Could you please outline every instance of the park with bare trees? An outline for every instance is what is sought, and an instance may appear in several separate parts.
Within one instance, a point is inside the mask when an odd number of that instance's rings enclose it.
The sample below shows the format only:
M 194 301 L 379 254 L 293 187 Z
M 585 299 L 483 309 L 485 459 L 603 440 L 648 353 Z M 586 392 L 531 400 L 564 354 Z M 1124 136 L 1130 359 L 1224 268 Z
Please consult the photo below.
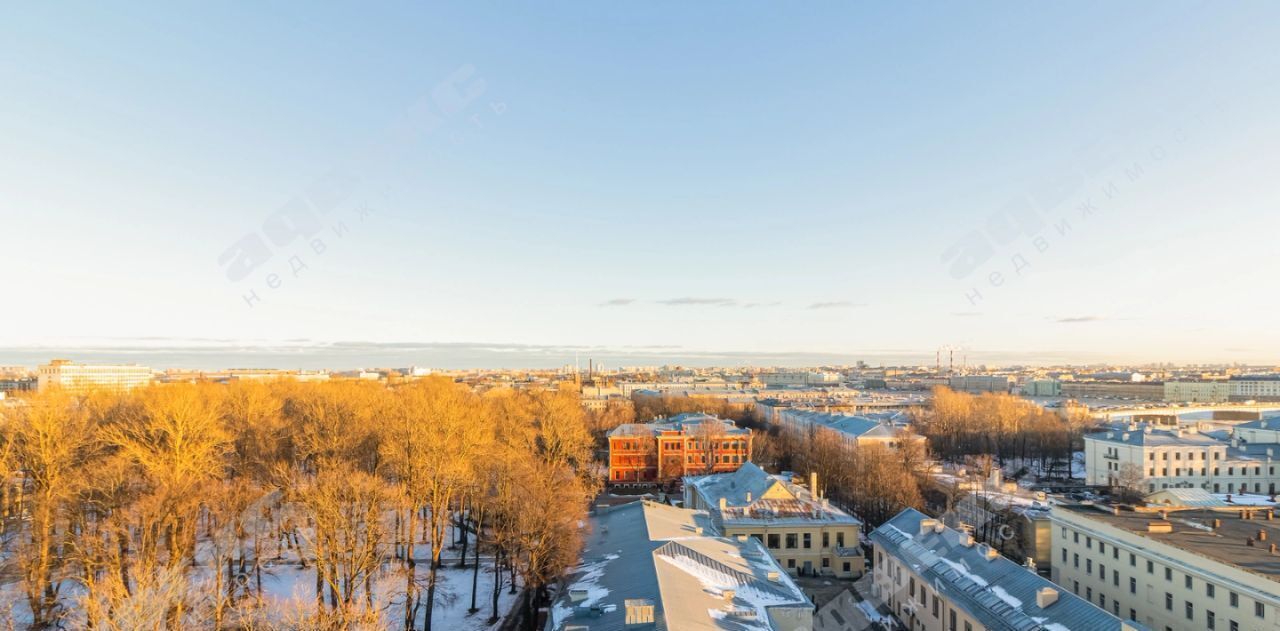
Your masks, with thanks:
M 172 629 L 312 629 L 381 628 L 427 629 L 492 628 L 514 608 L 508 623 L 531 627 L 554 579 L 577 561 L 586 509 L 598 486 L 591 462 L 592 436 L 576 394 L 496 388 L 483 393 L 438 376 L 395 386 L 357 381 L 310 383 L 291 381 L 153 385 L 126 393 L 99 392 L 76 396 L 53 391 L 25 397 L 0 413 L 0 585 L 1 619 L 13 628 Z

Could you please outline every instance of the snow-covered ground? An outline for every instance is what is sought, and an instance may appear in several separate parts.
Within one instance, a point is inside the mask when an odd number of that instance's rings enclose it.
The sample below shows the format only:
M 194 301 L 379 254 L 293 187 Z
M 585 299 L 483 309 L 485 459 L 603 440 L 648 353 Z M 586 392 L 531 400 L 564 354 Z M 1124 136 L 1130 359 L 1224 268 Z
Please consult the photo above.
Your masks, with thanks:
M 477 613 L 469 614 L 472 596 L 473 560 L 469 552 L 466 568 L 455 568 L 458 550 L 445 549 L 444 559 L 452 558 L 439 571 L 435 604 L 432 614 L 433 629 L 451 631 L 489 631 L 502 623 L 489 624 L 494 589 L 493 560 L 482 555 L 476 591 Z M 302 568 L 293 551 L 286 551 L 284 560 L 264 562 L 262 576 L 262 611 L 268 619 L 280 622 L 301 620 L 315 611 L 315 572 L 313 566 Z M 375 609 L 385 629 L 402 627 L 405 578 L 398 561 L 388 558 L 372 580 Z M 10 620 L 19 628 L 32 619 L 16 571 L 6 571 L 0 581 L 0 629 L 6 628 Z M 211 579 L 212 573 L 206 562 L 187 570 L 191 605 L 197 604 L 214 592 Z M 62 601 L 68 610 L 68 622 L 74 627 L 82 617 L 77 600 L 80 589 L 72 583 L 64 583 Z M 519 595 L 510 593 L 510 578 L 504 571 L 499 588 L 498 616 L 506 617 Z M 425 599 L 428 562 L 428 546 L 420 545 L 415 552 L 419 560 L 416 577 Z M 198 559 L 208 559 L 209 548 L 207 540 L 198 545 Z M 426 608 L 423 603 L 417 626 L 422 626 Z M 255 583 L 250 579 L 250 595 L 244 601 L 252 600 Z

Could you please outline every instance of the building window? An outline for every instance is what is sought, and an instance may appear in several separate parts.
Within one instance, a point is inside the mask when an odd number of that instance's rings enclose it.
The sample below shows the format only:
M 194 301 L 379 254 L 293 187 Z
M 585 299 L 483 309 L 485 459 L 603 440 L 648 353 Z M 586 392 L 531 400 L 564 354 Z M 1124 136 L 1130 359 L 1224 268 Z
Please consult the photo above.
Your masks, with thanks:
M 822 532 L 822 548 L 826 548 L 830 547 L 830 540 L 829 542 L 830 537 L 828 532 Z
M 851 566 L 850 562 L 843 562 L 843 572 L 847 572 L 846 573 L 851 571 Z
M 1207 628 L 1211 631 L 1215 629 L 1216 627 L 1215 613 L 1211 610 L 1206 610 L 1206 622 Z
M 1173 597 L 1171 593 L 1165 593 L 1165 606 L 1167 611 L 1172 611 Z
M 811 549 L 811 533 L 805 532 L 802 536 L 802 547 L 805 549 Z
M 1238 601 L 1238 594 L 1234 592 L 1229 592 L 1229 602 L 1230 606 L 1234 608 L 1238 607 L 1239 602 Z
M 1259 618 L 1265 618 L 1265 605 L 1261 602 L 1255 602 L 1255 616 Z
M 1129 590 L 1131 594 L 1136 594 L 1136 578 L 1131 577 L 1129 580 Z
M 1079 568 L 1079 557 L 1078 553 L 1073 553 L 1073 567 Z
M 1136 555 L 1130 552 L 1129 557 L 1129 562 L 1130 566 L 1136 566 Z
M 787 567 L 790 568 L 795 568 L 796 566 L 796 560 L 793 558 L 789 558 L 791 559 L 787 559 Z
M 1187 590 L 1193 589 L 1193 578 L 1189 575 L 1184 576 L 1184 585 Z
M 1215 586 L 1211 583 L 1206 582 L 1205 585 L 1206 596 L 1211 598 L 1215 597 Z
M 836 543 L 837 547 L 844 547 L 845 544 L 844 539 L 844 532 L 836 532 Z
M 826 557 L 824 557 L 821 564 L 823 568 L 826 568 L 830 566 L 830 559 Z
M 795 549 L 797 546 L 797 537 L 796 533 L 785 533 L 785 547 L 788 549 Z
M 1062 562 L 1065 563 L 1067 562 L 1067 550 L 1065 547 L 1061 549 Z
M 1186 619 L 1190 620 L 1194 620 L 1194 609 L 1193 605 L 1189 600 L 1185 604 L 1185 615 Z
M 1150 575 L 1154 573 L 1154 565 L 1152 561 L 1148 560 L 1147 563 L 1147 571 Z
M 1173 573 L 1171 568 L 1165 567 L 1164 572 L 1166 581 L 1171 582 Z
M 768 542 L 768 548 L 773 549 L 778 549 L 780 546 L 780 536 L 777 534 L 767 534 Z

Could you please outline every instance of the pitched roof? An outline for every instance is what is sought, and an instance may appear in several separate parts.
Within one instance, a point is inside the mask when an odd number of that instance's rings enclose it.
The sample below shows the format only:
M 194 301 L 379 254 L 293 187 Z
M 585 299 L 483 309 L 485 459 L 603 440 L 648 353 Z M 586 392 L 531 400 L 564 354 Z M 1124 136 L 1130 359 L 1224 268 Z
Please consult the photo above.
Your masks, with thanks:
M 1121 620 L 1033 572 L 1001 556 L 988 558 L 982 545 L 963 545 L 961 532 L 946 527 L 939 532 L 931 528 L 922 533 L 921 522 L 929 518 L 915 509 L 906 509 L 871 533 L 870 538 L 877 545 L 909 566 L 929 584 L 987 628 L 996 631 L 1033 631 L 1050 628 L 1060 628 L 1120 631 L 1123 627 Z M 1059 592 L 1057 601 L 1044 608 L 1037 606 L 1037 591 L 1047 587 Z
M 619 507 L 594 515 L 580 563 L 563 582 L 567 585 L 552 606 L 546 629 L 559 630 L 571 624 L 588 626 L 593 631 L 679 629 L 741 631 L 770 629 L 769 610 L 776 607 L 813 611 L 811 602 L 755 539 L 742 540 L 711 535 L 708 513 L 644 501 Z M 646 601 L 654 607 L 653 625 L 626 625 L 626 602 Z
M 769 474 L 753 463 L 744 463 L 736 472 L 686 478 L 685 483 L 697 493 L 710 512 L 718 527 L 722 528 L 726 525 L 765 524 L 811 524 L 818 521 L 852 524 L 861 524 L 859 520 L 822 499 L 814 497 L 811 490 L 792 483 L 785 476 Z M 722 497 L 727 505 L 723 511 L 718 508 Z

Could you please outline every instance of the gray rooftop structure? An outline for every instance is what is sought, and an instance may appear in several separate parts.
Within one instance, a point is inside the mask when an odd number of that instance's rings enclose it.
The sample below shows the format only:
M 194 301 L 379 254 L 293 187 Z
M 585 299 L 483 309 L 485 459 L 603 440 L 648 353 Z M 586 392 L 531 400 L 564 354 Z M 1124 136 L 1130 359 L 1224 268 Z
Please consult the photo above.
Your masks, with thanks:
M 893 556 L 915 572 L 932 588 L 941 593 L 954 605 L 991 631 L 1032 631 L 1064 629 L 1098 631 L 1119 631 L 1123 629 L 1142 629 L 1141 625 L 1120 619 L 1033 572 L 997 554 L 992 556 L 986 546 L 973 543 L 966 533 L 943 527 L 940 523 L 913 509 L 906 509 L 871 533 L 870 539 L 879 549 Z M 1048 587 L 1057 593 L 1056 601 L 1042 608 L 1038 605 L 1037 592 Z
M 1273 509 L 1263 506 L 1235 506 L 1199 508 L 1184 510 L 1169 510 L 1162 520 L 1159 514 L 1120 509 L 1107 505 L 1062 504 L 1054 507 L 1055 511 L 1070 512 L 1206 558 L 1239 568 L 1272 582 L 1280 582 L 1280 556 L 1269 552 L 1266 543 L 1256 540 L 1260 531 L 1266 532 L 1268 541 L 1280 541 L 1280 519 L 1267 517 Z M 1157 521 L 1168 521 L 1171 527 L 1169 532 L 1152 531 L 1150 523 Z
M 603 511 L 593 517 L 580 564 L 563 581 L 564 587 L 552 606 L 545 630 L 567 631 L 573 629 L 634 631 L 676 629 L 732 631 L 797 631 L 811 628 L 813 607 L 809 599 L 755 540 L 713 536 L 707 513 L 642 501 Z
M 708 507 L 717 528 L 723 529 L 725 525 L 751 525 L 812 524 L 821 522 L 860 525 L 861 521 L 814 494 L 814 490 L 793 483 L 787 475 L 771 475 L 753 463 L 744 463 L 736 472 L 684 478 L 686 493 L 696 493 L 699 501 L 696 505 Z M 719 506 L 723 498 L 724 507 Z
M 640 437 L 649 436 L 655 436 L 663 432 L 696 432 L 701 424 L 718 424 L 722 427 L 717 428 L 717 435 L 734 436 L 743 436 L 751 434 L 749 429 L 739 428 L 730 420 L 721 419 L 715 416 L 701 413 L 683 413 L 664 420 L 647 423 L 634 423 L 620 425 L 609 432 L 609 436 L 613 437 L 634 436 Z

